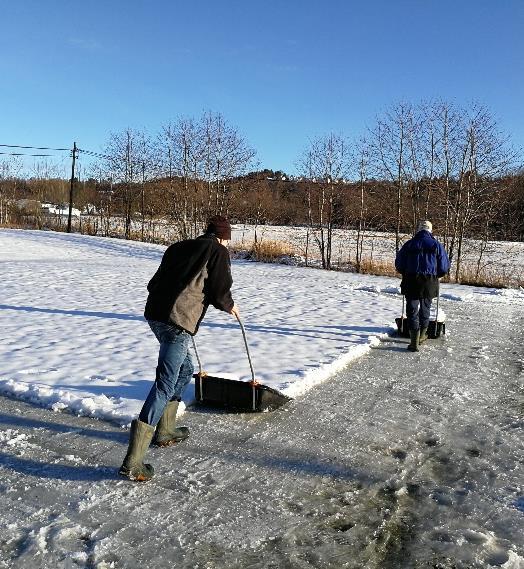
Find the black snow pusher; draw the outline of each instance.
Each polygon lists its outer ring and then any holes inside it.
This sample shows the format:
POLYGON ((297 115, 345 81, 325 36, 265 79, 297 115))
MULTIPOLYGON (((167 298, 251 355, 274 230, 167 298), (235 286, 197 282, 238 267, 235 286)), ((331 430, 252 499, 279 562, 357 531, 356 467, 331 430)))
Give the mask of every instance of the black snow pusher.
POLYGON ((209 375, 203 370, 200 358, 193 337, 193 345, 199 366, 199 372, 194 374, 195 386, 195 398, 197 403, 204 406, 221 407, 227 410, 242 412, 256 412, 273 410, 288 402, 291 399, 275 389, 260 383, 256 380, 243 323, 237 317, 242 333, 251 371, 251 381, 235 380, 209 375))
MULTIPOLYGON (((428 327, 428 338, 433 339, 439 338, 440 336, 445 334, 446 329, 446 325, 445 321, 439 321, 439 301, 440 295, 437 297, 436 312, 435 318, 430 320, 428 327)), ((399 336, 407 338, 410 338, 407 319, 405 315, 405 298, 403 295, 402 300, 402 310, 401 317, 395 318, 399 336)))

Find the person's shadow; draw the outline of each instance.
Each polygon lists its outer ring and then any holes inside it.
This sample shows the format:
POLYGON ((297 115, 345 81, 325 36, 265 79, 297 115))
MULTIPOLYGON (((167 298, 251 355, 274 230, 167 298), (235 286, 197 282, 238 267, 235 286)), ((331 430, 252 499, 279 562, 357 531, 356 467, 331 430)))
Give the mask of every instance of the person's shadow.
MULTIPOLYGON (((4 452, 0 452, 0 466, 25 475, 31 475, 39 478, 78 481, 92 481, 115 480, 119 479, 116 466, 101 465, 97 466, 75 465, 44 462, 25 458, 4 452)), ((87 428, 39 420, 16 415, 0 413, 0 426, 27 429, 43 429, 57 433, 68 433, 72 435, 79 435, 104 440, 114 441, 123 445, 127 443, 129 435, 126 431, 110 431, 87 428)))
POLYGON ((64 464, 51 464, 7 454, 0 452, 0 466, 25 475, 32 475, 38 478, 77 481, 91 481, 116 480, 120 478, 116 467, 112 466, 84 466, 86 465, 75 466, 64 464))
MULTIPOLYGON (((127 431, 119 430, 110 431, 87 428, 39 420, 16 415, 9 415, 4 413, 0 413, 0 425, 4 425, 15 428, 36 429, 44 429, 58 433, 80 434, 83 436, 104 440, 110 440, 124 444, 128 442, 129 434, 127 431)), ((72 419, 75 416, 71 415, 72 419)))

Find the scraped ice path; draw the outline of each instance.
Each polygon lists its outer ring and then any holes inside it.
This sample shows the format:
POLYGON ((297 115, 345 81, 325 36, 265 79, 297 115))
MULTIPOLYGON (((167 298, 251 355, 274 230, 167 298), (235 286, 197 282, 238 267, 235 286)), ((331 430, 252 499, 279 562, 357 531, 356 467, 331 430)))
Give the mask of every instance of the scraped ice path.
POLYGON ((522 411, 524 356, 521 339, 524 310, 518 303, 453 303, 448 303, 450 334, 443 340, 429 341, 417 355, 406 352, 406 339, 391 337, 327 381, 273 413, 231 414, 206 410, 185 416, 193 436, 176 447, 148 450, 147 460, 154 464, 157 475, 147 484, 134 484, 116 475, 127 445, 127 433, 107 422, 52 411, 0 396, 0 563, 2 569, 110 568, 205 569, 321 569, 522 569, 524 565, 524 513, 522 411))
MULTIPOLYGON (((0 230, 0 260, 2 271, 0 286, 0 391, 57 410, 67 409, 78 414, 108 419, 124 425, 136 416, 151 385, 157 356, 157 343, 142 316, 147 293, 146 285, 160 262, 165 247, 121 240, 39 231, 0 230)), ((364 353, 389 331, 401 307, 397 279, 363 276, 242 261, 233 263, 234 297, 239 305, 246 327, 257 379, 294 397, 303 393, 364 353)), ((226 377, 249 379, 249 367, 239 327, 232 317, 210 308, 196 340, 206 371, 226 377)), ((448 293, 454 300, 473 299, 480 289, 455 287, 448 293)), ((483 291, 484 296, 510 301, 523 291, 505 297, 483 291)), ((193 389, 187 389, 185 404, 193 401, 193 389)))

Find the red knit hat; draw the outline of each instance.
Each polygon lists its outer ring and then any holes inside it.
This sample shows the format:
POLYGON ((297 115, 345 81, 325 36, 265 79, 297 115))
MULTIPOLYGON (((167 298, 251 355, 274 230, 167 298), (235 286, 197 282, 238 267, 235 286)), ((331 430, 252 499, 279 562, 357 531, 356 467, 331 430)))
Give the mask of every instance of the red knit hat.
POLYGON ((231 240, 231 226, 228 220, 224 217, 218 215, 209 219, 207 228, 205 233, 213 233, 217 238, 225 240, 231 240))

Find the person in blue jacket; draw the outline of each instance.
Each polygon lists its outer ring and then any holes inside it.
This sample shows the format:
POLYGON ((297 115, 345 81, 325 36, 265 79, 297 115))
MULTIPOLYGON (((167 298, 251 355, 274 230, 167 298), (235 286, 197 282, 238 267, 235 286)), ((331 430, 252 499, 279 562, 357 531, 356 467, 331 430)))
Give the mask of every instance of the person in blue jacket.
POLYGON ((438 296, 439 288, 439 279, 448 273, 450 264, 447 254, 442 244, 432 236, 432 224, 429 220, 419 221, 417 231, 413 238, 407 241, 397 253, 395 263, 396 270, 402 275, 401 292, 406 298, 406 313, 411 341, 407 349, 414 352, 419 351, 419 344, 427 340, 427 331, 429 323, 432 299, 438 296))

